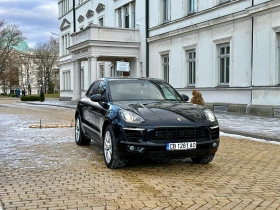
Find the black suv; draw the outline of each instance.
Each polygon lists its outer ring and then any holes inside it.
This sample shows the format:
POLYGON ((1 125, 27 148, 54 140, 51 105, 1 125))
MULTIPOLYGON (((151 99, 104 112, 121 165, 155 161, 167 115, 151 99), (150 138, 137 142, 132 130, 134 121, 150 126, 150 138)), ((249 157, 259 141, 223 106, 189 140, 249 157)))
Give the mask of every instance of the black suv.
POLYGON ((206 164, 212 161, 219 146, 219 126, 216 118, 212 111, 201 106, 186 102, 190 99, 185 95, 179 95, 175 89, 163 80, 147 78, 102 78, 91 85, 86 94, 78 103, 75 115, 76 124, 75 131, 75 138, 78 145, 89 145, 92 139, 103 145, 105 165, 109 168, 116 168, 123 167, 130 159, 137 158, 184 158, 189 157, 195 163, 206 164))

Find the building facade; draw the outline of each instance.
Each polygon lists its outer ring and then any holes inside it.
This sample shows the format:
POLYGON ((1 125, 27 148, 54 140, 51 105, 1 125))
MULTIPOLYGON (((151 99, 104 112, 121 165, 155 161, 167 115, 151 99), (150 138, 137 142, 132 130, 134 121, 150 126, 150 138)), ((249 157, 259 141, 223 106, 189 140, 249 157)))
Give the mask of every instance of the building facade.
POLYGON ((180 92, 190 96, 194 88, 201 92, 206 103, 216 110, 244 111, 259 112, 264 112, 271 115, 276 114, 280 111, 280 31, 280 0, 269 1, 259 0, 211 0, 207 1, 199 0, 174 1, 168 0, 155 0, 150 2, 149 31, 149 58, 150 76, 162 78, 174 86, 180 92))
POLYGON ((216 110, 263 112, 272 115, 280 114, 280 0, 205 0, 137 0, 133 1, 125 0, 99 0, 76 1, 68 0, 60 0, 58 4, 60 13, 59 19, 61 24, 60 55, 60 83, 62 99, 71 97, 74 102, 81 97, 92 81, 103 76, 115 76, 124 74, 117 71, 116 66, 117 61, 125 61, 130 63, 130 76, 148 76, 166 80, 180 92, 190 96, 193 89, 199 90, 202 94, 207 105, 216 110))
POLYGON ((105 0, 95 1, 97 0, 58 0, 60 27, 60 61, 59 65, 60 69, 60 89, 61 100, 67 100, 78 101, 88 88, 92 82, 101 77, 122 76, 146 76, 146 54, 145 7, 142 1, 118 0, 117 1, 105 0), (128 71, 120 71, 117 67, 117 62, 124 62, 129 65, 128 71))

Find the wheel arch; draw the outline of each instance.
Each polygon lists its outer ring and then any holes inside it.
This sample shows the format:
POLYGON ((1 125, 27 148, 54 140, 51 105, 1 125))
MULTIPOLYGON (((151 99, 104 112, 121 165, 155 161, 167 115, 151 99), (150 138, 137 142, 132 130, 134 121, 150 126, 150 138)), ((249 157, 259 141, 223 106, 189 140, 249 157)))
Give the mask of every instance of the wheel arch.
POLYGON ((104 139, 105 131, 106 128, 110 125, 111 125, 111 122, 107 119, 106 119, 103 124, 102 131, 102 141, 104 139))

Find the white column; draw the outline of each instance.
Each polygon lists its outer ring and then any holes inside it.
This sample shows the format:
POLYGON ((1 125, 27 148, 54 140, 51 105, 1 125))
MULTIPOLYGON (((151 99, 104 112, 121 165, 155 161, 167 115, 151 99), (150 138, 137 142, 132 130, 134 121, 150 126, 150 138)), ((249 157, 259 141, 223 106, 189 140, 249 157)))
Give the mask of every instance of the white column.
POLYGON ((73 78, 73 96, 72 101, 78 101, 81 97, 81 61, 78 61, 78 60, 74 62, 75 68, 74 67, 73 78))
POLYGON ((97 57, 89 57, 88 60, 88 71, 90 71, 89 75, 90 75, 89 79, 88 77, 89 81, 90 84, 96 80, 97 80, 97 57))
POLYGON ((141 77, 142 76, 141 71, 141 67, 140 62, 138 58, 135 58, 134 61, 134 75, 138 77, 141 77))
POLYGON ((97 69, 97 76, 96 74, 98 80, 99 78, 100 80, 101 76, 100 72, 101 68, 100 70, 101 66, 99 65, 97 65, 96 69, 97 67, 96 71, 97 69))
POLYGON ((91 84, 91 74, 90 63, 90 59, 89 57, 87 62, 85 62, 84 69, 85 81, 84 79, 85 86, 84 84, 84 89, 87 90, 91 84))

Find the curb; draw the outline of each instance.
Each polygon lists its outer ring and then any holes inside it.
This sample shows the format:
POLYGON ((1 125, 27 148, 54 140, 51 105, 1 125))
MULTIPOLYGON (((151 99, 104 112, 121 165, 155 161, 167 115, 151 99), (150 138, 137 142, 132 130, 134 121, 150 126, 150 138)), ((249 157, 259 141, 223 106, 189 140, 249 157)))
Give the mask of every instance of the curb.
POLYGON ((34 105, 38 105, 53 106, 65 108, 76 109, 76 105, 75 107, 70 105, 65 105, 53 104, 41 103, 27 102, 21 102, 24 103, 34 105))
POLYGON ((255 134, 247 132, 237 131, 229 129, 221 129, 219 130, 225 133, 237 135, 248 137, 259 139, 262 139, 267 141, 280 142, 280 138, 278 137, 272 137, 263 135, 255 134))

